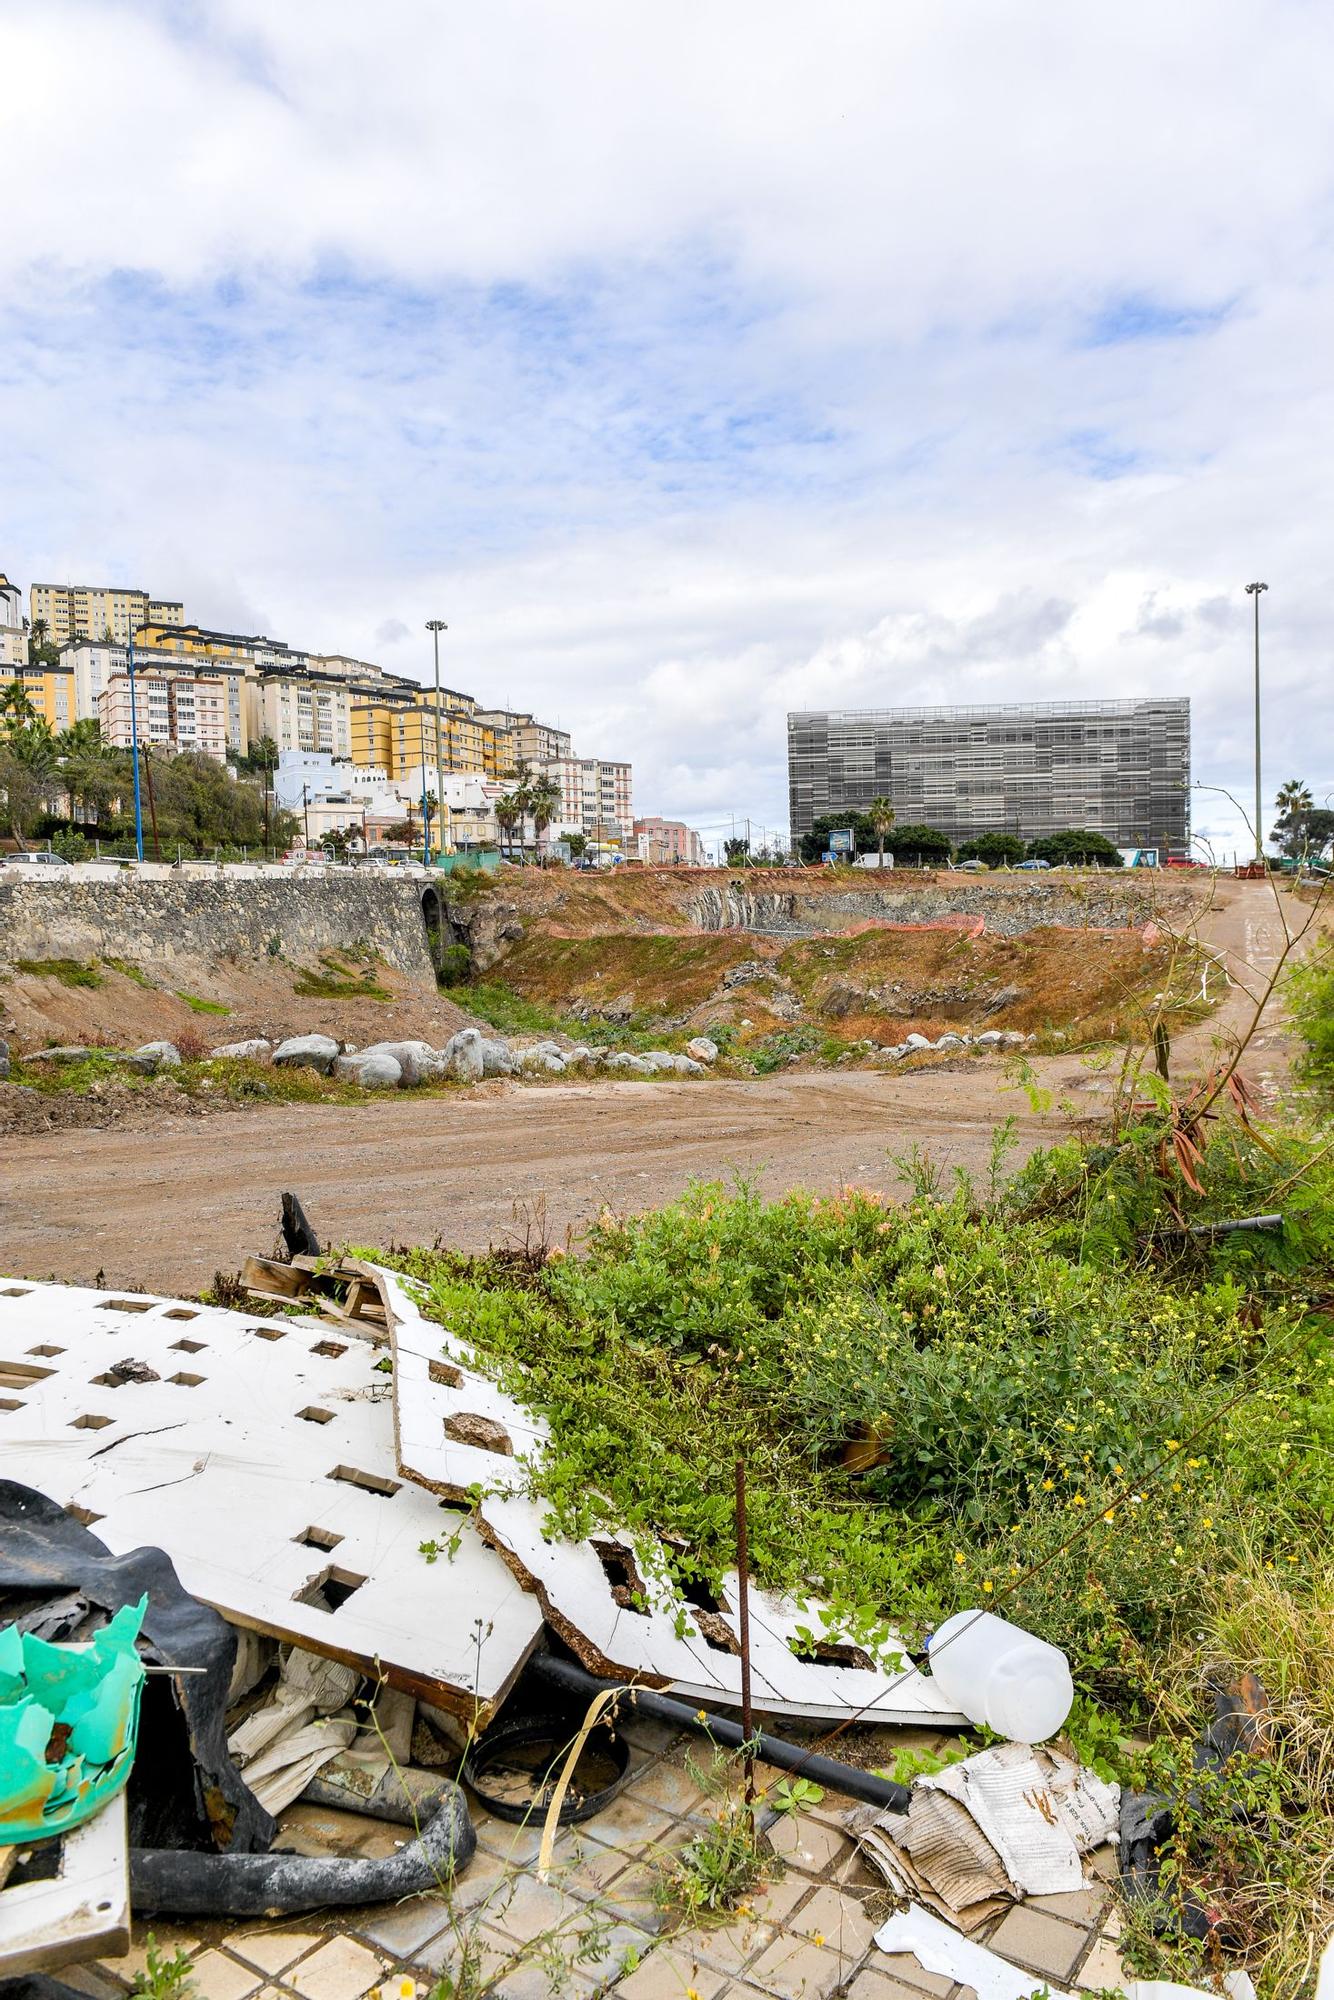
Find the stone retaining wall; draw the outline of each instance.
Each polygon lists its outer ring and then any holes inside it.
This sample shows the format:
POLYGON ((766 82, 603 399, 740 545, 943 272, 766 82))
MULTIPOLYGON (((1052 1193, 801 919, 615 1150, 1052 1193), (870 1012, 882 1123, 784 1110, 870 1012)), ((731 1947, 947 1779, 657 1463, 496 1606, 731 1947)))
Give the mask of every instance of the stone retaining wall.
POLYGON ((272 951, 295 963, 360 945, 369 948, 425 995, 436 991, 418 884, 412 879, 384 879, 352 871, 324 878, 286 877, 273 873, 244 876, 233 870, 148 879, 126 870, 105 873, 102 879, 34 879, 0 874, 0 960, 120 958, 142 967, 263 958, 272 951))
POLYGON ((921 924, 962 917, 982 917, 988 933, 1014 937, 1042 925, 1103 928, 1139 927, 1154 914, 1158 904, 1152 887, 1113 877, 1093 877, 1074 882, 1050 883, 1035 879, 1001 883, 955 875, 946 882, 907 883, 804 895, 800 892, 753 892, 739 882, 701 889, 687 905, 693 924, 706 931, 746 930, 797 937, 849 930, 866 923, 921 924))

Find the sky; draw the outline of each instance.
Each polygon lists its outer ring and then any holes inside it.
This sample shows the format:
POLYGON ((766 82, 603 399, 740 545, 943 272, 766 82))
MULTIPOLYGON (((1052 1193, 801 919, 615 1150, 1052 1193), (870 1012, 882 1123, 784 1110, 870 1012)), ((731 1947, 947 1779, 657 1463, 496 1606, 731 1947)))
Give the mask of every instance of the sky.
POLYGON ((570 728, 578 753, 631 759, 637 806, 718 830, 786 827, 785 715, 790 708, 1185 693, 1193 702, 1194 826, 1222 855, 1243 847, 1253 779, 1251 580, 1264 579, 1265 795, 1292 776, 1334 793, 1330 636, 1334 587, 1334 10, 1315 0, 1121 0, 1115 7, 996 0, 562 0, 560 7, 422 0, 0 0, 6 88, 0 119, 0 566, 14 581, 124 582, 184 600, 188 616, 429 676, 428 617, 444 617, 447 682, 570 728))

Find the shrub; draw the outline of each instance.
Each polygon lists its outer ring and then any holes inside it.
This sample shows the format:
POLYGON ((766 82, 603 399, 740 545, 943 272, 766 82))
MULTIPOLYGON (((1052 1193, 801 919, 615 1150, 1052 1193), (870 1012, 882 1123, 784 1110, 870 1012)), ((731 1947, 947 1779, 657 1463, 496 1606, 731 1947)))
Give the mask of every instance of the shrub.
POLYGON ((467 980, 471 969, 471 956, 467 946, 461 943, 454 943, 444 947, 439 954, 437 973, 438 983, 443 987, 453 987, 461 985, 467 980))

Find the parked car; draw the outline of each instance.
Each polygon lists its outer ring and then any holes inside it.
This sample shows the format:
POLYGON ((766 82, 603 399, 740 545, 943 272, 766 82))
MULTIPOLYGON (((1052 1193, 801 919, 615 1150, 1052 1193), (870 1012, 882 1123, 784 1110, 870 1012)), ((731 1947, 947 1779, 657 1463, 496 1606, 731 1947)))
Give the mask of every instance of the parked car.
POLYGON ((29 851, 9 854, 1 857, 7 867, 39 870, 51 867, 66 867, 70 865, 64 857, 48 851, 29 851))
POLYGON ((1039 858, 1030 858, 1016 864, 1016 869, 1028 871, 1042 871, 1049 870, 1051 865, 1047 860, 1039 858))
POLYGON ((989 872, 988 864, 980 858, 971 858, 958 864, 958 872, 989 872))

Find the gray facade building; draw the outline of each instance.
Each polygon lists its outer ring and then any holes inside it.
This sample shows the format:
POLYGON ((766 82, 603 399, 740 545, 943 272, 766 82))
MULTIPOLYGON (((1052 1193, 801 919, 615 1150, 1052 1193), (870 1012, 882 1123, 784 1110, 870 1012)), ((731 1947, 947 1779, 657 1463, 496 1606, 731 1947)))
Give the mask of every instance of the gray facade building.
POLYGON ((1097 830, 1121 847, 1155 847, 1165 854, 1185 854, 1189 843, 1190 719, 1188 697, 973 706, 800 712, 787 716, 791 835, 795 845, 822 815, 862 812, 877 795, 891 799, 900 824, 931 824, 957 842, 990 831, 1016 833, 1027 841, 1071 827, 1097 830))

